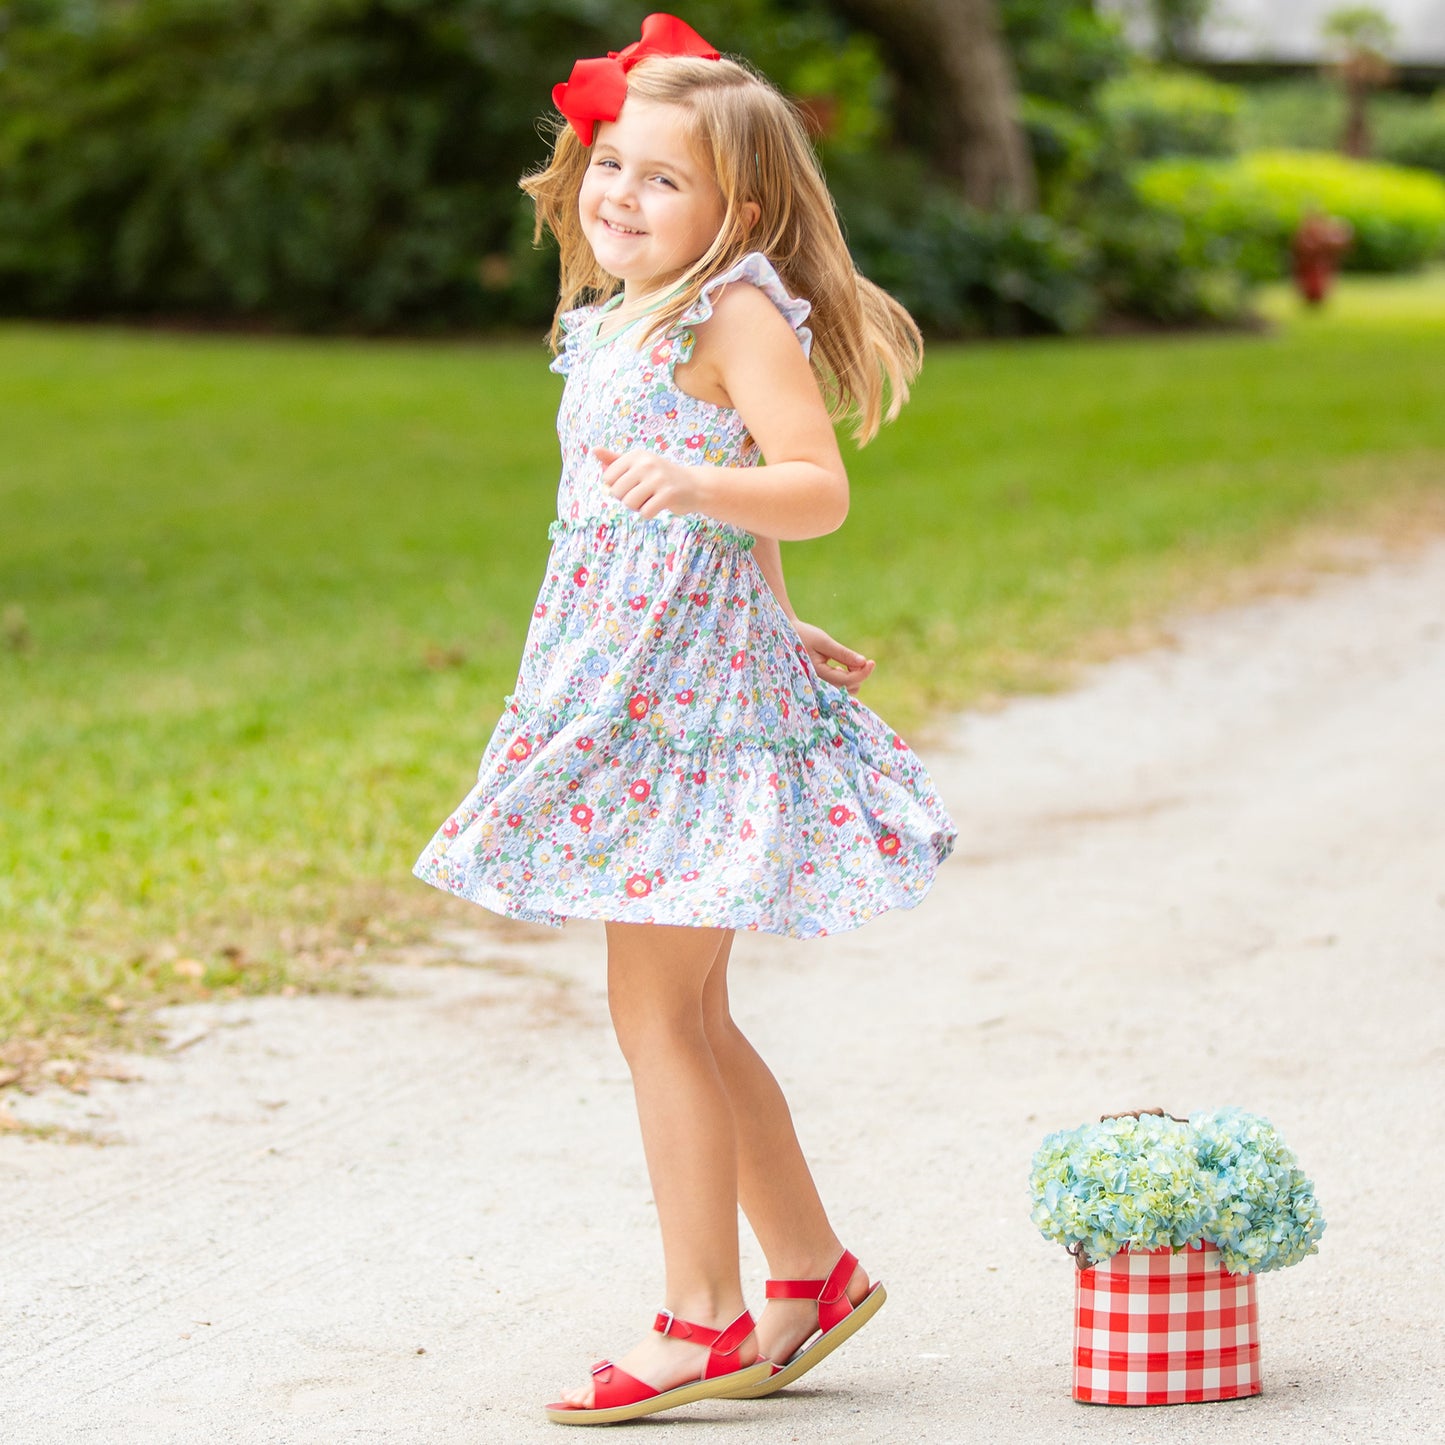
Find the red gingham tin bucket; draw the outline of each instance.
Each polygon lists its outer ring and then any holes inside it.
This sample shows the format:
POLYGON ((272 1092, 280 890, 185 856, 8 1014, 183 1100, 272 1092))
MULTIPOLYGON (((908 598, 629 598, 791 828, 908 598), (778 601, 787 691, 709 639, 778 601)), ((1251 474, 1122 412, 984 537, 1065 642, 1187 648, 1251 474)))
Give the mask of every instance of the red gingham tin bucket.
POLYGON ((1108 1260, 1076 1272, 1076 1319, 1073 1399, 1083 1402, 1118 1405, 1162 1405, 1239 1398, 1260 1393, 1257 1295, 1254 1275, 1231 1275, 1222 1268, 1217 1247, 1209 1244, 1174 1254, 1170 1249, 1133 1253, 1123 1250, 1108 1260))

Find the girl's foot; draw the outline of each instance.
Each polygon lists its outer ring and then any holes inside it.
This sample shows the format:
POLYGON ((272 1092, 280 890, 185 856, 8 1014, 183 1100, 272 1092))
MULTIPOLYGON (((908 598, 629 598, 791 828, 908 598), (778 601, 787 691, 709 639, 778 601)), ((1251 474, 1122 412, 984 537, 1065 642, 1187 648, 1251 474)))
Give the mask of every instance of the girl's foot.
MULTIPOLYGON (((654 1330, 643 1341, 614 1361, 619 1369, 659 1391, 665 1391, 700 1378, 707 1366, 710 1352, 709 1347, 654 1330)), ((562 1402, 584 1409, 592 1409, 594 1404, 594 1385, 589 1384, 566 1392, 561 1397, 562 1402)), ((737 1364, 742 1368, 761 1359, 757 1331, 747 1337, 737 1351, 737 1364)), ((722 1329, 734 1316, 700 1316, 699 1323, 706 1321, 712 1329, 722 1329)))
MULTIPOLYGON (((816 1300, 769 1298, 757 1322, 757 1338, 762 1354, 779 1366, 785 1365, 819 1328, 818 1304, 816 1300)), ((852 1272, 846 1291, 849 1302, 856 1307, 867 1297, 871 1286, 869 1276, 860 1264, 852 1272)), ((799 1272, 798 1278, 825 1278, 838 1260, 830 1258, 819 1268, 799 1272)))

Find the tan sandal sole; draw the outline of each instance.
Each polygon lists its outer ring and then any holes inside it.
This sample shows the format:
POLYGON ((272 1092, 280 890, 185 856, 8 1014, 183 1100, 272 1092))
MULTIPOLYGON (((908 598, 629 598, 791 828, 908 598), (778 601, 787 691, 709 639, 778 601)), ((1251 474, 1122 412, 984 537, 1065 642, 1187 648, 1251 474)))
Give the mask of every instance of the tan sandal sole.
POLYGON ((851 1313, 825 1334, 793 1356, 789 1363, 759 1386, 749 1385, 728 1391, 727 1398, 750 1399, 763 1398, 790 1385, 824 1359, 868 1322, 887 1299, 883 1284, 879 1281, 851 1313))
POLYGON ((599 1425, 632 1420, 704 1399, 729 1397, 733 1392, 728 1386, 735 1381, 749 1389, 770 1378, 771 1366, 766 1360, 755 1364, 721 1379, 695 1381, 632 1404, 601 1409, 546 1409, 547 1418, 555 1423, 573 1425, 599 1425))

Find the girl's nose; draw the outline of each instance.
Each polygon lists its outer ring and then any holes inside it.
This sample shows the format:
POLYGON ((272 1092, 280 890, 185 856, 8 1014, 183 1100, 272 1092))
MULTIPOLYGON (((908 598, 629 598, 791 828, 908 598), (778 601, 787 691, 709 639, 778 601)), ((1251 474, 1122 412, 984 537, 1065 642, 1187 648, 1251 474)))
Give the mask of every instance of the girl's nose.
POLYGON ((618 170, 611 177, 606 190, 606 198, 614 204, 631 205, 633 198, 632 182, 625 172, 618 170))

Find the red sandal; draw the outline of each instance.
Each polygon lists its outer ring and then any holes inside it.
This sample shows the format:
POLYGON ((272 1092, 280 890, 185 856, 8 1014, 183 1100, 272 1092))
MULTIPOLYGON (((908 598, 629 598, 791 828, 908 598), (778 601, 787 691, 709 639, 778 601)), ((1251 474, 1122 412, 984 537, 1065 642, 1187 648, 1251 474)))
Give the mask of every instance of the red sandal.
POLYGON ((732 1398, 754 1399, 769 1395, 793 1383, 821 1361, 871 1319, 886 1300, 886 1292, 881 1282, 875 1281, 866 1296, 855 1306, 847 1297, 847 1286, 858 1265, 857 1258, 846 1250, 825 1280, 767 1280, 766 1297, 770 1299, 797 1299, 816 1300, 818 1307, 818 1335, 794 1353, 787 1363, 773 1366, 771 1376, 760 1384, 741 1386, 728 1392, 732 1398))
POLYGON ((556 1402, 546 1406, 548 1418, 555 1423, 583 1425, 613 1423, 635 1419, 703 1399, 726 1396, 738 1388, 747 1389, 767 1381, 774 1367, 764 1358, 749 1366, 739 1366, 735 1357, 742 1344, 754 1331, 754 1321, 747 1310, 721 1331, 677 1319, 670 1310, 662 1310, 657 1316, 653 1327, 659 1333, 693 1341, 711 1348, 707 1363, 700 1378, 662 1392, 625 1372, 608 1360, 593 1367, 594 1403, 591 1408, 556 1402))

